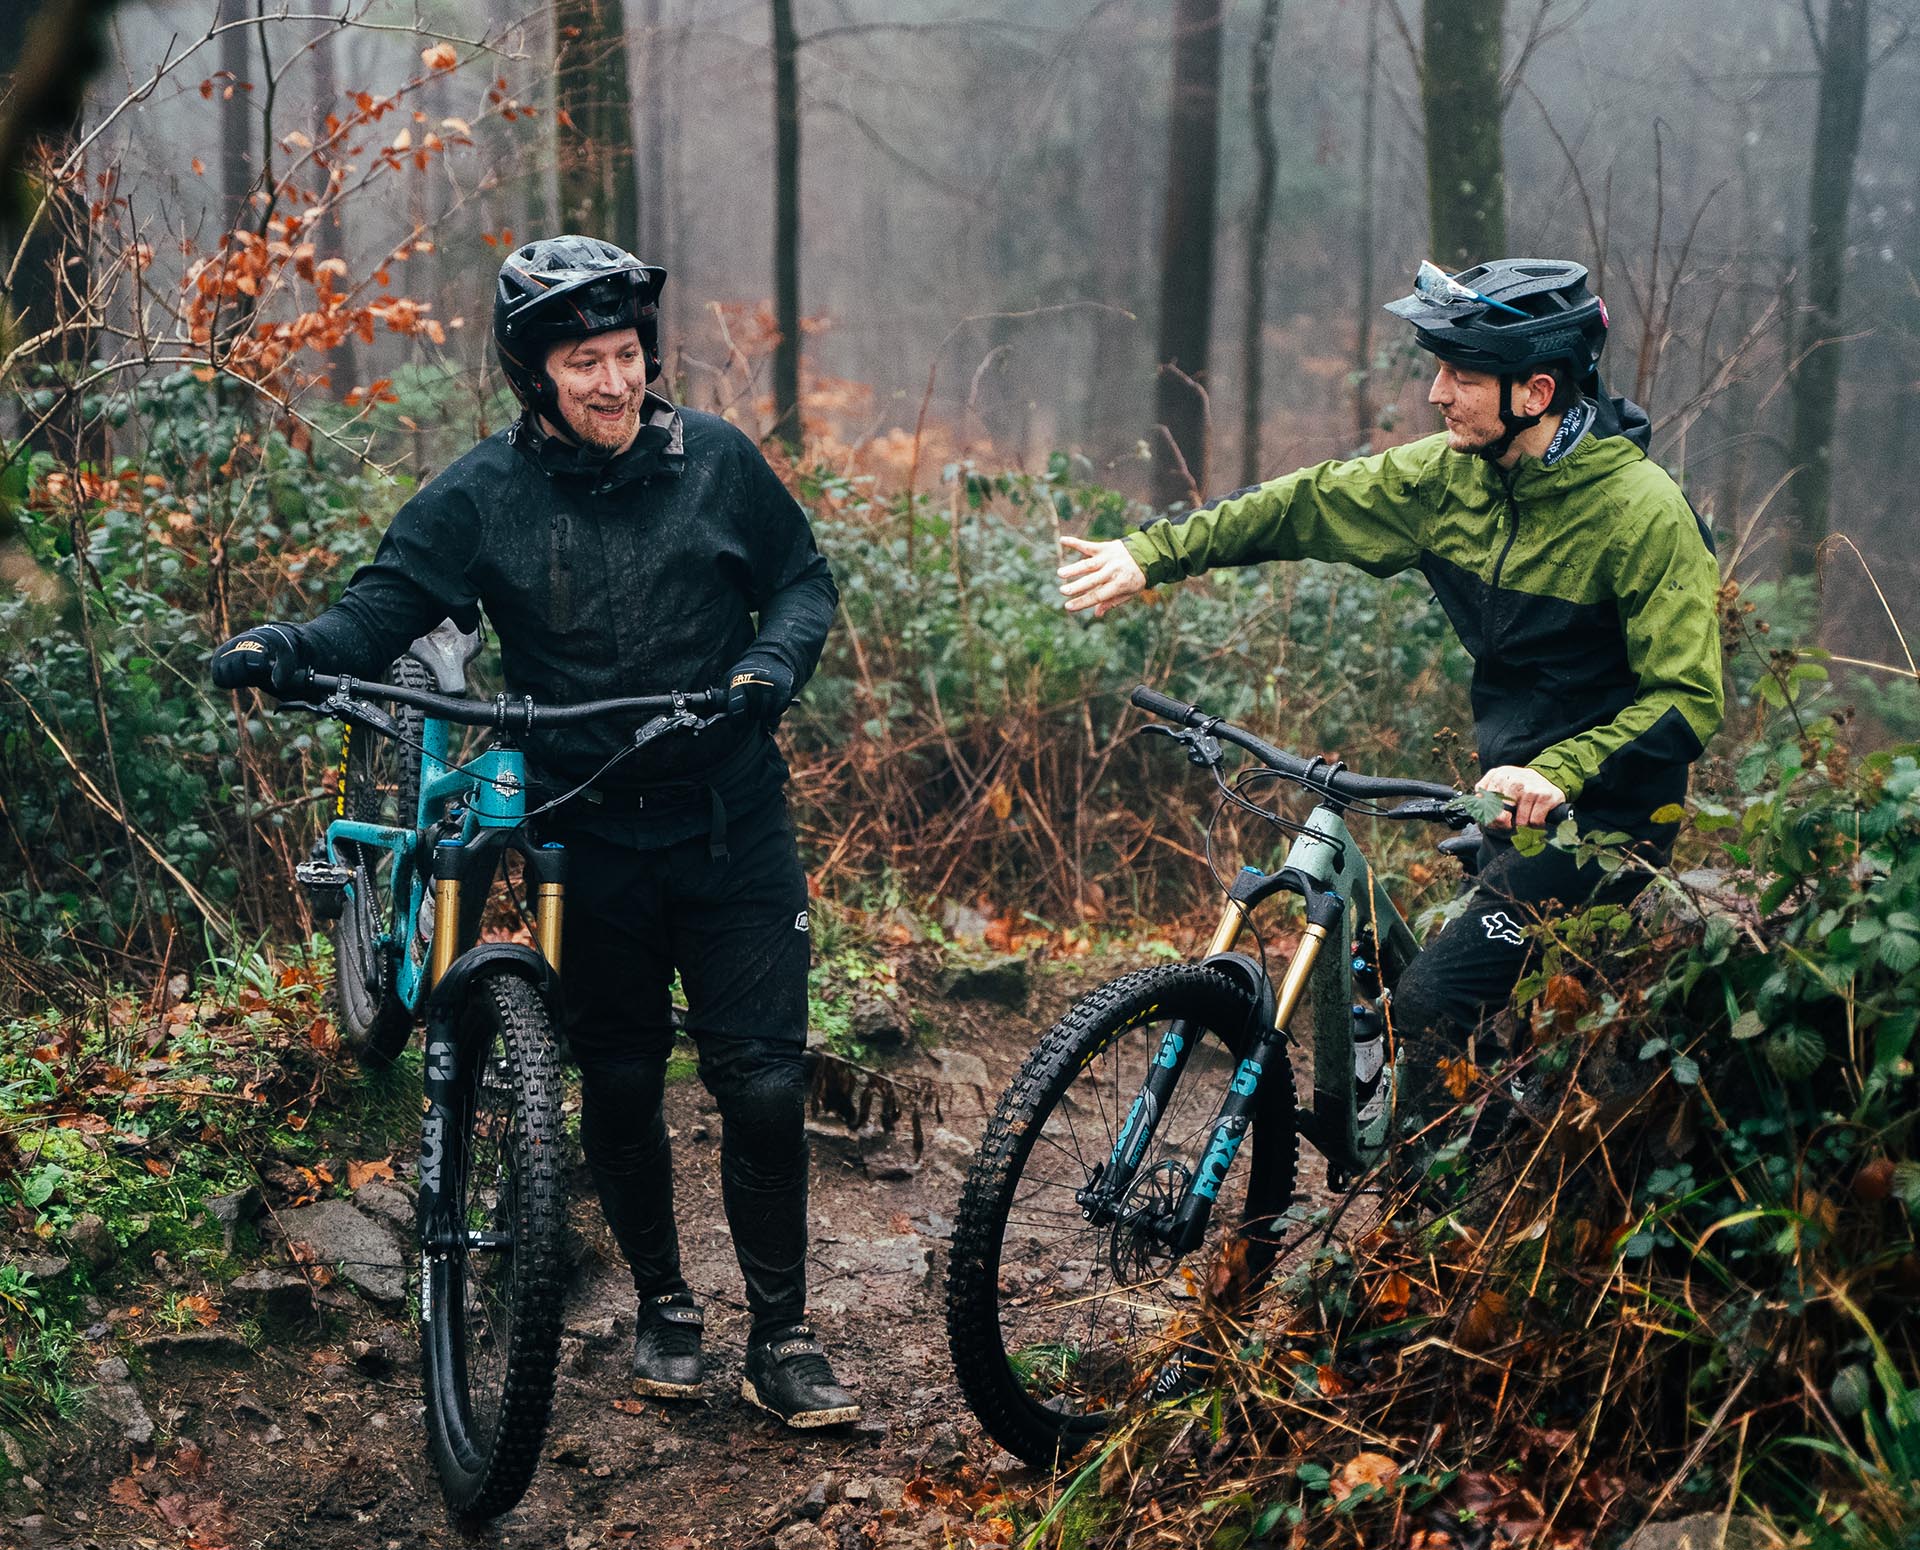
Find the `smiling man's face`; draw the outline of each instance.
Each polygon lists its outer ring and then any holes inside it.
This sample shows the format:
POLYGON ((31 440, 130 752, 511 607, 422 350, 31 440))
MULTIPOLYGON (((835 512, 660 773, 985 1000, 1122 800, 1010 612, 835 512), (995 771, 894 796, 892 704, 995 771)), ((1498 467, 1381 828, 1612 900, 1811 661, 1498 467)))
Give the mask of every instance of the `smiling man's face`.
POLYGON ((581 444, 607 452, 621 452, 631 445, 639 429, 647 376, 647 365, 636 329, 626 328, 556 345, 550 353, 545 367, 554 384, 566 428, 581 444))

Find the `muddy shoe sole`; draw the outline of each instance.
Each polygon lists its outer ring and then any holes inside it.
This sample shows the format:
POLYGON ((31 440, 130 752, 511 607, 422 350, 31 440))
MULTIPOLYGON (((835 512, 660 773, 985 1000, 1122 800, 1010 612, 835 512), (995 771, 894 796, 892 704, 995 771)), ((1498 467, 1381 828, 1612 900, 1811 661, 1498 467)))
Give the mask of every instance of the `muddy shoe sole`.
POLYGON ((855 1404, 799 1413, 788 1416, 763 1400, 751 1380, 742 1378, 740 1396, 757 1407, 781 1419, 788 1427, 796 1429, 813 1429, 850 1423, 859 1420, 861 1412, 860 1406, 855 1404))
POLYGON ((633 1392, 637 1395, 653 1398, 682 1399, 698 1397, 704 1386, 702 1382, 690 1383, 674 1383, 653 1379, 634 1377, 631 1382, 633 1392))

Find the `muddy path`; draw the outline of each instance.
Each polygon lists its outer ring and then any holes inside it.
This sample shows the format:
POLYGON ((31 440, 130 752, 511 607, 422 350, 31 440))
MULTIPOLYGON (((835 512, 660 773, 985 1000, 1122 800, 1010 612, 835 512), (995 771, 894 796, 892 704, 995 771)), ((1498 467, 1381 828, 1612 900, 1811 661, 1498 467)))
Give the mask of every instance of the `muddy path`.
MULTIPOLYGON (((887 1135, 858 1137, 828 1111, 814 1121, 810 1310, 866 1415, 852 1430, 790 1433, 737 1396, 746 1323, 741 1283, 721 1209, 718 1117, 697 1079, 669 1086, 681 1238, 688 1277, 707 1309, 708 1395, 672 1406, 632 1398, 625 1376, 634 1318, 631 1285, 598 1213, 583 1167, 573 1169, 571 1213, 578 1260, 567 1295, 560 1375, 543 1464, 523 1504, 489 1528, 466 1534, 448 1520, 424 1450, 416 1351, 402 1290, 329 1287, 323 1316, 275 1322, 273 1339, 250 1347, 217 1324, 144 1340, 135 1351, 101 1335, 84 1425, 61 1437, 42 1462, 38 1494, 11 1492, 0 1520, 4 1543, 389 1550, 450 1546, 776 1546, 781 1550, 969 1543, 970 1513, 928 1499, 1033 1482, 981 1435, 959 1398, 948 1363, 941 1301, 947 1248, 963 1174, 996 1095, 1035 1037, 1079 992, 1134 963, 1130 959, 1036 972, 1024 1011, 949 999, 937 1004, 944 1059, 916 1048, 895 1067, 922 1098, 920 1155, 914 1155, 910 1112, 887 1135)), ((351 1203, 361 1218, 405 1212, 403 1178, 363 1186, 351 1203)), ((265 1255, 254 1295, 285 1293, 285 1248, 265 1255)))

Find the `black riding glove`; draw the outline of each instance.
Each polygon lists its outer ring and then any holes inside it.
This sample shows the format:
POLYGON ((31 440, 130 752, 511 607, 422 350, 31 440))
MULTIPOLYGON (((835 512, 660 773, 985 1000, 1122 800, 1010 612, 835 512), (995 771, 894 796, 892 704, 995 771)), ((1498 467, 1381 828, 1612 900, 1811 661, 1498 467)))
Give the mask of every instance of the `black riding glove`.
POLYGON ((767 652, 751 651, 728 673, 727 714, 734 720, 752 720, 770 724, 777 720, 794 698, 793 672, 778 658, 767 652))
POLYGON ((271 623, 241 632, 215 649, 211 657, 210 672, 214 684, 222 689, 261 688, 284 700, 295 692, 296 680, 308 667, 305 649, 294 631, 286 625, 271 623))

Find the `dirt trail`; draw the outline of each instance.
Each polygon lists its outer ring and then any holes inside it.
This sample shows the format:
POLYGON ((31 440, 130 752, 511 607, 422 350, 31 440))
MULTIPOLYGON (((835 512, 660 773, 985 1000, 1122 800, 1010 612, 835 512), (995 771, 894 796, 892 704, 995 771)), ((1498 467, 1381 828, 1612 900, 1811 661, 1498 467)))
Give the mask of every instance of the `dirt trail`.
POLYGON ((955 1390, 946 1352, 940 1290, 961 1178, 994 1097, 1035 1036, 1088 981, 1084 974, 1039 974, 1025 1014, 955 1003, 942 1007, 944 1044, 962 1053, 942 1067, 922 1053, 907 1069, 936 1083, 940 1115, 922 1114, 923 1152, 915 1166, 907 1120, 892 1143, 866 1153, 830 1119, 816 1129, 813 1172, 811 1310, 866 1418, 852 1431, 789 1433, 737 1396, 746 1323, 740 1278, 720 1206, 718 1118, 698 1081, 675 1082, 668 1095, 683 1249, 689 1279, 707 1307, 708 1398, 671 1406, 631 1399, 625 1377, 633 1314, 632 1289, 578 1167, 571 1213, 584 1252, 567 1296, 561 1370, 543 1466, 519 1509, 473 1536, 449 1523, 423 1449, 415 1335, 400 1306, 339 1295, 328 1319, 252 1352, 216 1326, 198 1335, 148 1343, 125 1375, 157 1426, 149 1446, 134 1448, 96 1414, 47 1461, 45 1494, 0 1508, 0 1543, 385 1550, 471 1545, 583 1547, 628 1544, 674 1550, 763 1544, 781 1549, 965 1543, 961 1523, 926 1505, 916 1475, 948 1483, 1028 1479, 978 1431, 955 1390))

